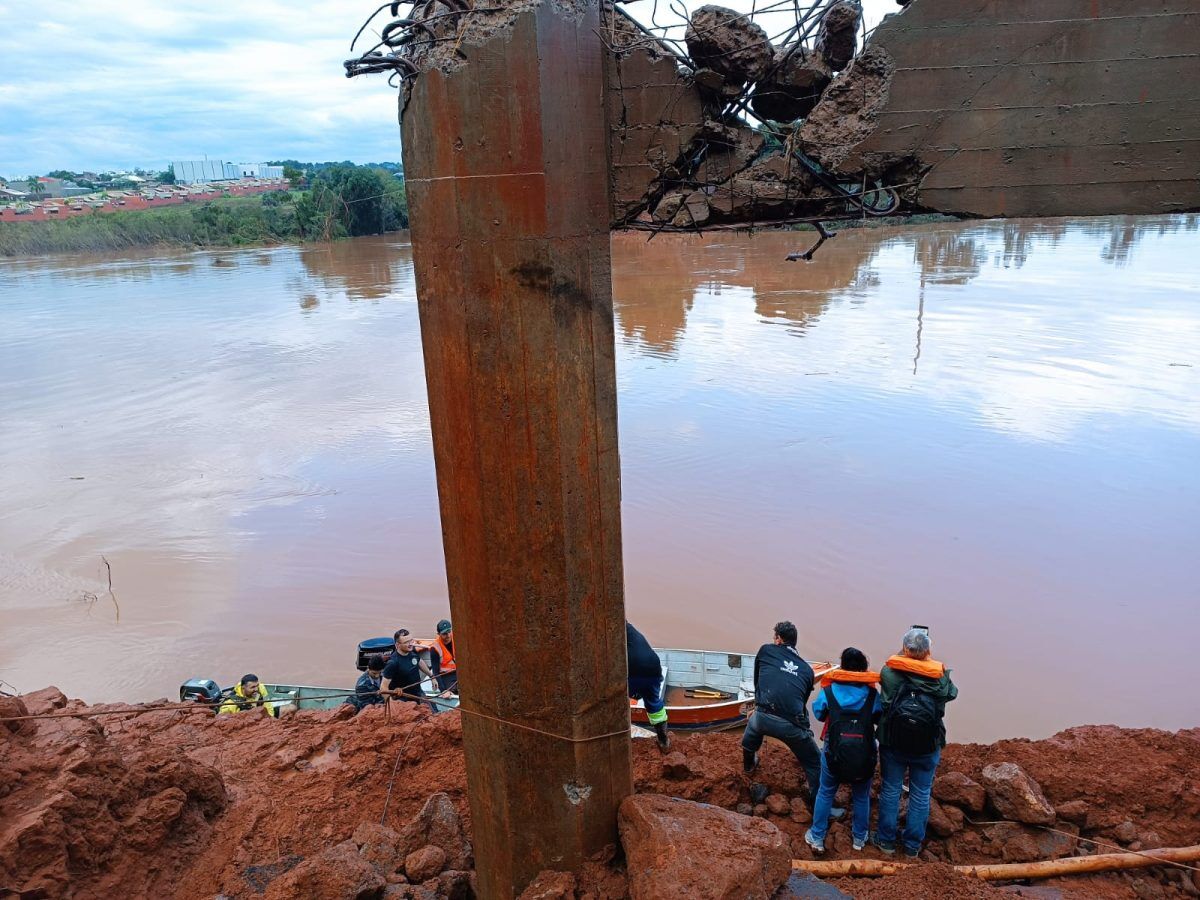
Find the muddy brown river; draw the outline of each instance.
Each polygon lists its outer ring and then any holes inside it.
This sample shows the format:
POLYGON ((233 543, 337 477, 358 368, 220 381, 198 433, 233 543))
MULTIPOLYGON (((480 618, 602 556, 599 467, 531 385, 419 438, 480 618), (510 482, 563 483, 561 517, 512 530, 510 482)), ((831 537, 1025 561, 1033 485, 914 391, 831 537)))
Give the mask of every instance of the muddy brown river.
MULTIPOLYGON (((827 658, 854 644, 880 664, 912 622, 930 625, 936 655, 951 664, 962 693, 948 717, 952 739, 1043 736, 1073 723, 1176 727, 1200 725, 1200 216, 944 224, 842 232, 808 264, 783 261, 813 240, 807 233, 614 239, 627 602, 631 617, 657 644, 752 651, 783 617, 798 622, 803 653, 827 658)), ((0 261, 0 679, 25 692, 51 683, 93 702, 172 696, 183 679, 205 675, 228 684, 248 670, 274 681, 352 686, 355 642, 403 626, 427 634, 448 611, 410 249, 402 235, 323 246, 0 261)))

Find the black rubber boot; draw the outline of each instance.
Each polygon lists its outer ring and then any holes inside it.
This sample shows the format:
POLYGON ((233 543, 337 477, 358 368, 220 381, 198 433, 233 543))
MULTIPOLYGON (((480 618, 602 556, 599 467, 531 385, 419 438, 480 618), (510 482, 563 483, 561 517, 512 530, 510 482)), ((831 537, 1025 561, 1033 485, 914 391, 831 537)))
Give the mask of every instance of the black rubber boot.
POLYGON ((749 774, 753 772, 757 766, 757 753, 743 749, 743 769, 744 773, 749 774))
POLYGON ((663 722, 653 725, 656 733, 659 747, 662 752, 667 752, 671 745, 671 741, 667 723, 663 722))

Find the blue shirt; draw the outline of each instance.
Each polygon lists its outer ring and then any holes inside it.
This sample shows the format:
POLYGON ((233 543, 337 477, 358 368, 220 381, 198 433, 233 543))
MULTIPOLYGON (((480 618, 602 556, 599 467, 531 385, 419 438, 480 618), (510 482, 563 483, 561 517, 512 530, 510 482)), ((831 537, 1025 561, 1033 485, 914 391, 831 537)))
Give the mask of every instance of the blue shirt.
MULTIPOLYGON (((832 687, 832 692, 837 703, 845 710, 852 711, 861 709, 870 688, 868 685, 833 682, 832 687)), ((825 721, 829 711, 824 689, 820 689, 813 703, 813 714, 820 721, 825 721)), ((882 710, 880 694, 877 688, 873 712, 878 713, 882 710)))

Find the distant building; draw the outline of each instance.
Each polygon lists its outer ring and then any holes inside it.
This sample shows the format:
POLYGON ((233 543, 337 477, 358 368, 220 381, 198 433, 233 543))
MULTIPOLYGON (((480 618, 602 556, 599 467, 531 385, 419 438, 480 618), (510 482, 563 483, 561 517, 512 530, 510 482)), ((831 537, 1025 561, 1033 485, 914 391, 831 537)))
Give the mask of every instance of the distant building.
POLYGON ((0 188, 0 201, 8 201, 25 199, 29 196, 27 192, 21 191, 4 186, 0 188))
POLYGON ((72 181, 57 178, 45 177, 40 177, 36 179, 43 187, 41 195, 47 198, 59 198, 82 195, 89 193, 90 189, 81 186, 72 181))
POLYGON ((243 178, 283 178, 283 171, 281 166, 270 166, 264 163, 231 163, 218 160, 205 160, 201 161, 175 161, 170 164, 177 183, 189 184, 219 181, 237 180, 243 178))

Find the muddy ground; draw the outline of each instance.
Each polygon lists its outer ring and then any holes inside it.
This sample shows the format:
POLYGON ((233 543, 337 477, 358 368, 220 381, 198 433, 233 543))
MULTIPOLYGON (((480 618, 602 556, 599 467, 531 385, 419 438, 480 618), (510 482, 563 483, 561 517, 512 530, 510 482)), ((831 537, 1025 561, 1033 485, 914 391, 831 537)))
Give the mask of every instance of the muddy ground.
MULTIPOLYGON (((254 712, 215 719, 207 712, 166 710, 87 718, 53 718, 0 724, 0 896, 97 898, 123 895, 189 898, 283 896, 297 892, 333 897, 343 886, 307 884, 304 860, 325 859, 368 855, 387 802, 387 839, 424 855, 409 858, 409 873, 440 867, 420 885, 407 883, 401 858, 383 876, 367 865, 339 877, 366 879, 365 896, 469 897, 469 814, 459 713, 436 715, 402 704, 387 714, 379 707, 347 719, 343 713, 304 712, 277 721, 254 712), (420 835, 395 838, 439 791, 449 798, 443 809, 427 808, 420 835), (439 828, 457 834, 460 819, 463 838, 430 837, 439 828), (436 853, 422 841, 443 845, 436 853)), ((941 764, 928 845, 921 866, 900 876, 872 881, 841 879, 835 884, 853 897, 878 898, 999 896, 1013 892, 955 876, 945 863, 1019 861, 1110 850, 1200 844, 1200 727, 1179 733, 1084 725, 1042 741, 1010 740, 988 745, 950 745, 941 764), (1005 799, 1012 763, 1043 793, 1030 799, 1028 787, 1005 799)), ((802 837, 808 822, 798 769, 785 747, 769 740, 754 780, 766 786, 766 801, 752 807, 750 783, 742 774, 738 734, 676 735, 674 753, 664 758, 651 740, 633 741, 636 788, 749 812, 774 824, 789 837, 794 858, 811 857, 802 837)), ((1200 896, 1200 871, 1157 869, 1040 883, 1034 896, 1092 898, 1200 896)), ((629 884, 619 856, 577 882, 576 893, 597 899, 626 897, 629 884)), ((0 717, 89 709, 48 688, 21 699, 0 698, 0 717)), ((850 856, 848 825, 835 822, 828 840, 830 859, 850 856)))

